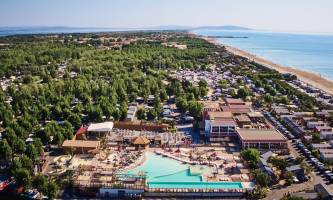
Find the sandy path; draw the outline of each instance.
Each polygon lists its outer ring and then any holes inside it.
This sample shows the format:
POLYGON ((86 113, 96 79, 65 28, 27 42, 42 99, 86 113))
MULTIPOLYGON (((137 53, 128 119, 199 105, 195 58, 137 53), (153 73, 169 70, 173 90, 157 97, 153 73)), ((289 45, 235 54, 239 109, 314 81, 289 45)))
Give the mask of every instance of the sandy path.
POLYGON ((257 63, 272 69, 274 69, 281 73, 290 73, 296 75, 298 79, 313 86, 317 88, 325 91, 328 93, 333 94, 333 81, 324 77, 323 77, 319 74, 314 72, 306 71, 290 67, 286 67, 272 62, 263 58, 247 52, 234 47, 229 46, 221 44, 218 42, 213 38, 202 38, 207 40, 207 41, 216 45, 222 45, 226 47, 226 50, 236 55, 238 55, 249 59, 257 63))

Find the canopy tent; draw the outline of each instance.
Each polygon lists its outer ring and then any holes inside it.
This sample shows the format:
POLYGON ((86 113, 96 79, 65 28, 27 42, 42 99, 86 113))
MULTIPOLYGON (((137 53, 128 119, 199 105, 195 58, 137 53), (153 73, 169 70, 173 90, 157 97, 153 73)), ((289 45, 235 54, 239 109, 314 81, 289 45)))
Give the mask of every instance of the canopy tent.
POLYGON ((135 145, 148 145, 150 143, 148 139, 146 137, 140 136, 136 138, 133 143, 135 145))

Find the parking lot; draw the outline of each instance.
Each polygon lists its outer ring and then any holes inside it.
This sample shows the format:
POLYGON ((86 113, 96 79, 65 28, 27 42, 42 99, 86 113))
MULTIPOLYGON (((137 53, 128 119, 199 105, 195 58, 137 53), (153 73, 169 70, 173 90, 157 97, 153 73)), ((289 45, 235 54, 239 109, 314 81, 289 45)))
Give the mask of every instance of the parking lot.
POLYGON ((312 155, 310 150, 298 139, 296 139, 294 135, 289 131, 273 116, 272 116, 270 112, 265 112, 264 114, 267 119, 286 137, 289 139, 290 143, 290 148, 294 148, 292 150, 296 151, 300 155, 304 157, 306 162, 311 168, 315 174, 320 179, 328 185, 332 184, 333 182, 333 172, 325 166, 325 165, 312 155))

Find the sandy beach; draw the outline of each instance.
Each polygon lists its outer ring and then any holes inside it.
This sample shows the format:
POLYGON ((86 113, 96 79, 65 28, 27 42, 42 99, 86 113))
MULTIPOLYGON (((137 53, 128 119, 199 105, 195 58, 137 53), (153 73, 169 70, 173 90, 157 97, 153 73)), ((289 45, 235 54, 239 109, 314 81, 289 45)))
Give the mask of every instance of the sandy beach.
POLYGON ((263 58, 247 52, 240 49, 222 44, 218 42, 213 38, 202 37, 204 38, 203 39, 207 40, 207 41, 216 45, 222 45, 226 47, 226 50, 236 55, 238 55, 249 59, 252 60, 257 63, 269 68, 274 69, 281 73, 290 73, 296 75, 298 79, 313 86, 317 88, 325 91, 330 94, 333 94, 333 81, 324 77, 321 76, 321 75, 314 72, 306 71, 290 67, 283 66, 272 62, 263 58))

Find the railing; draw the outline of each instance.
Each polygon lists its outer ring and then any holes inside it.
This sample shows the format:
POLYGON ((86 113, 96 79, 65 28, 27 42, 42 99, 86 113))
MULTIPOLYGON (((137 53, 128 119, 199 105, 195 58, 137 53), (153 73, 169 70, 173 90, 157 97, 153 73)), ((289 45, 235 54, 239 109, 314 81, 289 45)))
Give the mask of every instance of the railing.
POLYGON ((201 188, 146 188, 147 193, 148 192, 165 193, 244 193, 248 190, 242 188, 238 189, 219 189, 201 188))

